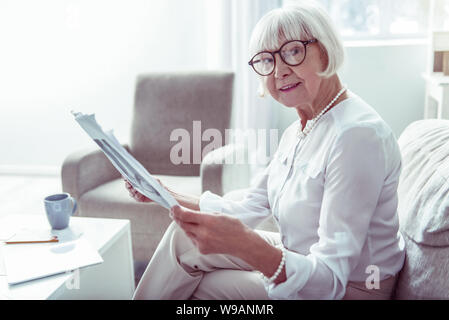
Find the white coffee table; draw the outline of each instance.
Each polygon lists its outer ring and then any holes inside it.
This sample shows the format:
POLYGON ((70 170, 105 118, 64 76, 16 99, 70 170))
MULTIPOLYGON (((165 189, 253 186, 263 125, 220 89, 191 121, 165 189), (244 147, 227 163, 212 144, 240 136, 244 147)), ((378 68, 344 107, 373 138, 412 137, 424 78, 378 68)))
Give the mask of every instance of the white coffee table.
MULTIPOLYGON (((76 233, 82 233, 81 237, 87 240, 99 253, 105 262, 100 264, 83 268, 70 272, 60 274, 15 285, 9 285, 7 281, 3 258, 2 249, 4 242, 0 242, 0 299, 31 299, 35 300, 46 299, 131 299, 135 289, 130 224, 129 220, 117 219, 107 219, 80 217, 71 217, 69 231, 76 233)), ((46 228, 51 229, 45 215, 26 215, 16 214, 0 219, 0 229, 10 228, 12 230, 19 227, 46 228)))

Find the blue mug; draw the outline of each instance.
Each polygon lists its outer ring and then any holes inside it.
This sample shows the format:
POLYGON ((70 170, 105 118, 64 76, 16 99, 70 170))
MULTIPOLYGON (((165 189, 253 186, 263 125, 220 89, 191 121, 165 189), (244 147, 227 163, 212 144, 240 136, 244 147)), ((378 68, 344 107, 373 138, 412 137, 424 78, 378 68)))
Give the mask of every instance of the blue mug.
POLYGON ((70 218, 76 211, 77 207, 77 203, 75 199, 71 197, 69 193, 61 193, 48 196, 44 199, 44 201, 47 218, 53 230, 54 229, 64 229, 68 227, 70 218))

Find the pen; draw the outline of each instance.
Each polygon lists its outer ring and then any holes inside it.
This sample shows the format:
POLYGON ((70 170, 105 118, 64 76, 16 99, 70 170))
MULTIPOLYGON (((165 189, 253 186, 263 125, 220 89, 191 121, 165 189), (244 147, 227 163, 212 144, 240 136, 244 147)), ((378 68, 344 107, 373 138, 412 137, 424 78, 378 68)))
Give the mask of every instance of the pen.
POLYGON ((34 241, 8 241, 4 243, 6 244, 24 244, 41 243, 48 243, 59 242, 58 238, 59 237, 55 236, 51 238, 53 239, 48 240, 34 241))

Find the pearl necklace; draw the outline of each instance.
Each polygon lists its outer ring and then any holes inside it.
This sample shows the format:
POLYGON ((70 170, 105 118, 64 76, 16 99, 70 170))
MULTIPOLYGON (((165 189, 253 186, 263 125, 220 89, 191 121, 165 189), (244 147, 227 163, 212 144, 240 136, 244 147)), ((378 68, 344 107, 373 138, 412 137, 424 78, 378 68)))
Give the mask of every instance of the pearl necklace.
POLYGON ((298 137, 301 139, 305 138, 312 130, 315 126, 318 121, 322 116, 335 102, 346 90, 344 86, 327 106, 316 116, 312 119, 307 122, 304 129, 300 128, 298 131, 298 137))

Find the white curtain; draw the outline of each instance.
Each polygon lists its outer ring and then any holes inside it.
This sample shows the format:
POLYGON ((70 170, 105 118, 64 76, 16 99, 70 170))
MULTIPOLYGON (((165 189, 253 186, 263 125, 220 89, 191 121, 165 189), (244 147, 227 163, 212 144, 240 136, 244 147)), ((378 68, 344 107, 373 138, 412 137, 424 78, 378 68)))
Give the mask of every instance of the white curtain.
POLYGON ((248 64, 250 58, 248 49, 252 30, 260 18, 267 12, 282 5, 282 0, 247 0, 243 1, 235 0, 206 0, 209 14, 208 31, 208 66, 212 69, 230 69, 235 72, 234 105, 232 124, 233 128, 244 130, 251 130, 266 129, 266 145, 258 149, 259 156, 253 166, 254 174, 266 165, 270 158, 259 154, 264 153, 268 156, 274 152, 269 152, 270 138, 270 129, 276 129, 278 123, 276 110, 280 106, 270 97, 261 98, 258 94, 259 79, 257 75, 248 64))

